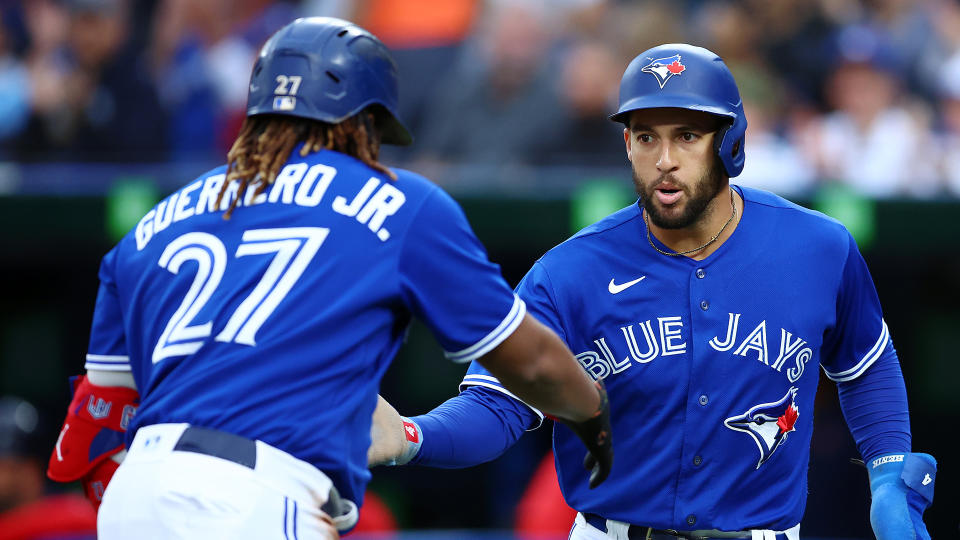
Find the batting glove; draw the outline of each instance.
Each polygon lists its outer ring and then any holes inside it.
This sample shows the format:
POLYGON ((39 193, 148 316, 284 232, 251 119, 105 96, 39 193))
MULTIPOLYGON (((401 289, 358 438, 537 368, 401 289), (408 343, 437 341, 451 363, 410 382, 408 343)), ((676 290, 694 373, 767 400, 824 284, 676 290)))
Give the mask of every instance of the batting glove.
POLYGON ((930 536, 922 519, 923 512, 932 503, 933 499, 937 464, 932 456, 922 453, 911 453, 907 454, 887 454, 879 457, 866 464, 868 469, 872 499, 870 515, 871 525, 878 540, 930 540, 930 536))
POLYGON ((572 422, 568 420, 557 419, 570 428, 586 445, 588 452, 584 459, 584 467, 591 472, 589 486, 592 490, 606 479, 612 467, 613 457, 611 434, 610 409, 606 391, 600 379, 595 384, 601 398, 601 404, 593 417, 581 422, 572 422))

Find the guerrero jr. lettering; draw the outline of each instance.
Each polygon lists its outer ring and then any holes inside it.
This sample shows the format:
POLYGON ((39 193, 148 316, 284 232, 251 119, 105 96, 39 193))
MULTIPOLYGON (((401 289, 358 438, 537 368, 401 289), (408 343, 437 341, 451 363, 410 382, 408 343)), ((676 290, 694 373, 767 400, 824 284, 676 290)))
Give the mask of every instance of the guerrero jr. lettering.
MULTIPOLYGON (((225 174, 217 174, 192 183, 160 202, 141 219, 136 228, 135 235, 138 250, 143 250, 154 236, 171 225, 197 215, 226 210, 237 195, 239 185, 236 181, 230 184, 218 208, 216 201, 225 178, 225 174)), ((238 202, 238 206, 252 206, 265 203, 276 204, 293 204, 304 207, 315 207, 320 204, 337 173, 337 169, 320 163, 309 167, 306 163, 294 163, 285 166, 278 174, 273 184, 265 191, 254 196, 255 190, 247 190, 243 199, 238 202)), ((335 212, 355 219, 376 235, 379 240, 385 242, 392 236, 384 224, 387 218, 397 212, 406 201, 405 194, 389 182, 383 182, 371 176, 355 195, 348 197, 341 195, 334 197, 330 204, 335 212)))

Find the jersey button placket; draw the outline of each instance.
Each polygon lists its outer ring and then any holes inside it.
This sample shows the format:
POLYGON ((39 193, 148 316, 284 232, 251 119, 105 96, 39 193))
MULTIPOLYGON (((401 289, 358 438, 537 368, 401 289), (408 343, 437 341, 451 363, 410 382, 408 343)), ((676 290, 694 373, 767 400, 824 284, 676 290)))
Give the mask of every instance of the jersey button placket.
MULTIPOLYGON (((693 472, 707 469, 703 465, 703 458, 696 450, 703 450, 703 442, 698 435, 693 435, 684 445, 683 469, 690 478, 691 483, 689 485, 682 481, 678 486, 678 509, 697 510, 698 490, 692 486, 700 484, 693 481, 693 476, 703 473, 693 472)), ((707 325, 709 302, 706 297, 710 294, 705 279, 707 271, 703 268, 696 267, 690 269, 689 280, 691 327, 691 340, 695 327, 707 325)), ((704 411, 708 401, 702 381, 695 371, 690 381, 687 407, 689 414, 699 416, 696 411, 704 411)), ((697 518, 694 512, 675 516, 687 523, 687 528, 693 531, 697 518)), ((693 364, 705 361, 701 354, 697 355, 695 346, 687 352, 693 355, 693 364)))

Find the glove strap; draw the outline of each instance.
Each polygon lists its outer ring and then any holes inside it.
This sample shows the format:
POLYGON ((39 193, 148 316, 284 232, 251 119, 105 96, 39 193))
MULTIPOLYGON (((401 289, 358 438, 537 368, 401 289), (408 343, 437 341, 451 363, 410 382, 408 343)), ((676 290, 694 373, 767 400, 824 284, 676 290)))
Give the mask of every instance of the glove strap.
POLYGON ((932 503, 936 473, 936 460, 928 454, 920 453, 898 453, 882 455, 867 463, 871 491, 875 491, 881 485, 902 480, 904 484, 924 498, 928 504, 932 503))
POLYGON ((901 478, 906 485, 922 496, 926 500, 928 504, 932 503, 934 495, 934 487, 936 476, 936 462, 934 458, 928 454, 916 453, 911 453, 906 456, 901 474, 901 478))

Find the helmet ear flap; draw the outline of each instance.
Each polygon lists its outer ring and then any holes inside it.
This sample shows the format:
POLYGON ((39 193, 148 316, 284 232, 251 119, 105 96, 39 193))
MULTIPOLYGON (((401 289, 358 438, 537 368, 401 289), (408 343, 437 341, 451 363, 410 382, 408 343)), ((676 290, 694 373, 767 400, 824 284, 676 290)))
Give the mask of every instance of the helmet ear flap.
POLYGON ((733 129, 737 127, 737 122, 735 119, 733 122, 726 124, 716 132, 713 143, 715 153, 723 165, 726 172, 729 177, 737 177, 742 171, 745 163, 744 148, 744 129, 733 129))

